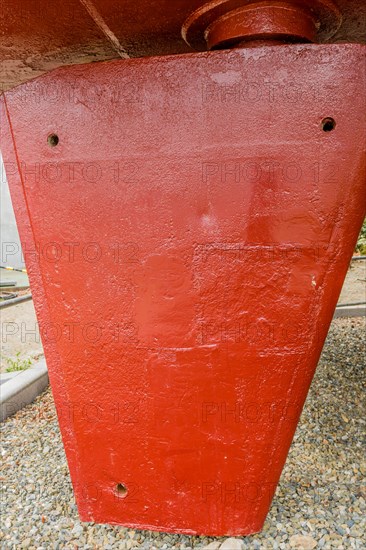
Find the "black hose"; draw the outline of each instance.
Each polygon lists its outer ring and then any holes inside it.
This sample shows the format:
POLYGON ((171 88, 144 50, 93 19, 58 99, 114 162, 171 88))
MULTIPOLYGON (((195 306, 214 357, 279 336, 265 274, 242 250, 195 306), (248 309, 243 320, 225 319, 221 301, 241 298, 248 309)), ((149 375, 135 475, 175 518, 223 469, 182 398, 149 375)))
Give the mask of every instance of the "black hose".
POLYGON ((0 302, 0 309, 6 308, 11 306, 14 305, 31 300, 32 300, 32 294, 28 294, 23 296, 22 296, 12 299, 6 300, 2 302, 0 302))

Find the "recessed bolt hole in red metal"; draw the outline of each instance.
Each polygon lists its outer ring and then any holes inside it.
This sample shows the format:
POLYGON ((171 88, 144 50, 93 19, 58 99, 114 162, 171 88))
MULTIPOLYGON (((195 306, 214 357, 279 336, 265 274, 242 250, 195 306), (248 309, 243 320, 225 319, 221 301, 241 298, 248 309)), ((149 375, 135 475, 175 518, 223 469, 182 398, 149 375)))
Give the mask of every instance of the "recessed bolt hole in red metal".
POLYGON ((336 123, 334 119, 330 117, 326 117, 328 118, 324 118, 322 122, 322 127, 324 132, 330 132, 335 129, 336 125, 336 123))
POLYGON ((58 138, 57 134, 50 134, 47 139, 48 143, 50 147, 55 147, 57 146, 59 142, 59 136, 58 138))
POLYGON ((128 490, 126 486, 121 483, 120 483, 116 485, 116 492, 120 498, 124 498, 127 497, 128 493, 128 490))

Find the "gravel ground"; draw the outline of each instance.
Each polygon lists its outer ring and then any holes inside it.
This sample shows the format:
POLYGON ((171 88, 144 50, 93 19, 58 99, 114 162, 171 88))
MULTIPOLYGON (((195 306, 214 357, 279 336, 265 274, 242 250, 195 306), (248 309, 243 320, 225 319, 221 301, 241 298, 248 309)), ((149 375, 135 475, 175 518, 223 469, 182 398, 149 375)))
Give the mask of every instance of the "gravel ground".
POLYGON ((328 548, 346 549, 351 548, 366 549, 365 527, 366 497, 364 478, 366 467, 362 438, 365 433, 363 382, 365 378, 365 346, 364 342, 365 320, 357 318, 334 321, 278 488, 262 534, 240 539, 217 539, 128 530, 123 528, 79 523, 50 391, 45 392, 36 402, 2 424, 3 459, 1 477, 3 485, 1 530, 2 548, 69 549, 146 549, 185 550, 206 548, 232 550, 243 548, 257 549, 328 548))

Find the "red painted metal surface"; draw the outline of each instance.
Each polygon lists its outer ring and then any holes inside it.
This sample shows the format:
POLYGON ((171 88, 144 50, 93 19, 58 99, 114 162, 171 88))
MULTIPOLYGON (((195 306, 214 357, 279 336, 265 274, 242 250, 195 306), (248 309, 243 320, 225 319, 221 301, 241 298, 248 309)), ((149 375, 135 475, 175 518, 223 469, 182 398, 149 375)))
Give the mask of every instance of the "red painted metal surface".
MULTIPOLYGON (((207 0, 122 0, 64 0, 60 2, 53 2, 49 0, 1 0, 0 19, 0 86, 5 90, 53 68, 63 65, 116 58, 125 53, 131 57, 136 57, 185 53, 191 50, 182 37, 182 24, 192 13, 206 5, 207 0)), ((366 1, 360 0, 306 0, 307 4, 314 5, 335 3, 341 14, 340 26, 333 36, 323 35, 319 37, 319 42, 366 42, 366 1)), ((214 0, 210 4, 232 4, 234 0, 214 0)), ((204 40, 197 48, 205 50, 206 46, 204 40)), ((245 4, 248 0, 236 1, 237 6, 245 4)))
POLYGON ((364 47, 356 45, 296 45, 112 62, 60 69, 7 93, 1 104, 1 145, 28 268, 65 447, 81 519, 177 532, 218 535, 254 533, 263 526, 323 344, 365 212, 365 172, 364 47))
POLYGON ((205 4, 191 14, 183 25, 182 34, 188 44, 198 50, 205 49, 226 48, 256 40, 262 40, 268 38, 276 42, 324 42, 335 36, 342 24, 342 13, 332 0, 217 0, 205 4))

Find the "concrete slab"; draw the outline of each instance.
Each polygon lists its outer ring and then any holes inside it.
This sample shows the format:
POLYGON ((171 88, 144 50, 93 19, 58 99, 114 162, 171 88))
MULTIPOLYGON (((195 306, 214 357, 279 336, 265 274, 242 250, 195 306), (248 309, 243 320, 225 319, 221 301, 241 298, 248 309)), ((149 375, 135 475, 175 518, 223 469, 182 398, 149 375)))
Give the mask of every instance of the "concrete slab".
POLYGON ((15 374, 11 376, 0 386, 0 422, 32 402, 49 384, 48 372, 45 360, 44 358, 37 362, 37 364, 27 370, 15 373, 5 373, 5 378, 7 374, 15 374))
POLYGON ((6 372, 2 374, 0 374, 0 385, 2 385, 4 384, 13 378, 18 375, 24 371, 17 371, 13 372, 6 372))
POLYGON ((34 307, 33 301, 29 301, 4 309, 0 309, 0 372, 5 372, 8 366, 7 358, 17 359, 18 355, 21 360, 31 359, 33 364, 36 364, 38 360, 43 354, 43 349, 34 307))
POLYGON ((365 317, 366 315, 366 305, 357 305, 359 306, 337 307, 333 318, 348 317, 365 317))

